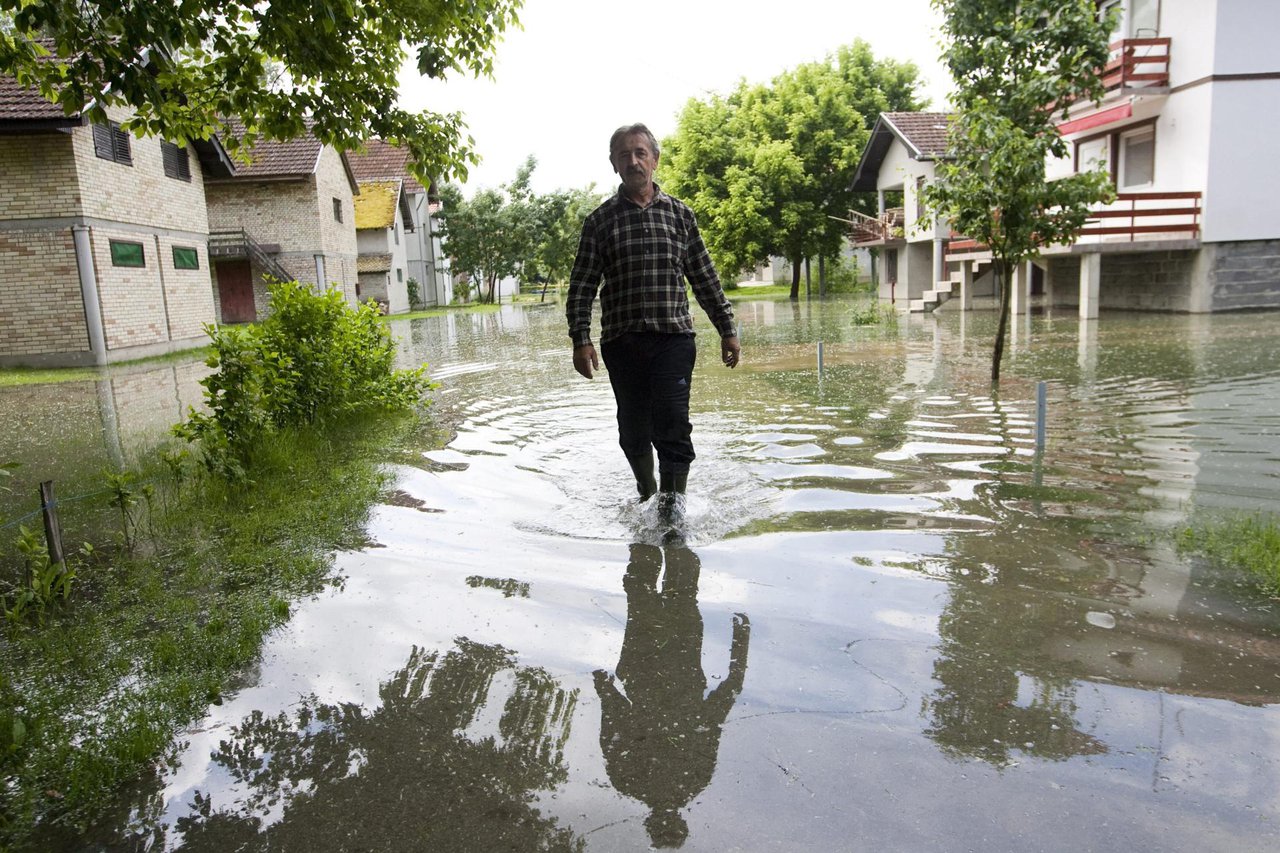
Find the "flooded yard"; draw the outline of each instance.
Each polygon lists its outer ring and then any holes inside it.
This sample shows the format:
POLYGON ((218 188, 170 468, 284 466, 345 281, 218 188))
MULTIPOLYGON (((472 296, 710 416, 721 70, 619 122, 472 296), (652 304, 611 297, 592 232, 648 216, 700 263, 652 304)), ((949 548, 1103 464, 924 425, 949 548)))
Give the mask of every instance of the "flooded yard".
MULTIPOLYGON (((440 385, 434 411, 454 436, 447 447, 396 469, 396 484, 369 524, 370 547, 336 555, 342 584, 298 606, 241 687, 180 738, 174 762, 128 797, 117 836, 93 849, 278 850, 901 850, 1274 850, 1280 843, 1280 603, 1176 548, 1175 532, 1202 514, 1231 509, 1280 511, 1280 334, 1275 315, 1108 315, 1084 325, 1071 316, 1038 316, 1016 323, 998 395, 988 383, 994 315, 943 313, 859 328, 851 303, 751 302, 735 294, 745 356, 734 372, 717 363, 705 324, 693 391, 695 447, 684 543, 666 545, 653 506, 639 506, 617 438, 608 379, 583 380, 572 371, 562 314, 555 305, 394 323, 405 365, 426 361, 440 385), (1046 382, 1045 448, 1036 452, 1037 383, 1046 382)), ((197 396, 198 365, 143 370, 95 383, 0 390, 3 455, 21 460, 72 454, 97 466, 131 455, 197 396)))

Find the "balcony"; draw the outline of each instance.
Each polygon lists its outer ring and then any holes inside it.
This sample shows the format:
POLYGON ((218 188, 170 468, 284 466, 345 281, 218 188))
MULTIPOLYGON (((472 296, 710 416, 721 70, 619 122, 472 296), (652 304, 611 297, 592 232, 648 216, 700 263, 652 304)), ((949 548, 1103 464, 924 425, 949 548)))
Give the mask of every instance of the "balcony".
POLYGON ((850 211, 851 220, 842 220, 850 225, 850 239, 854 247, 883 245, 894 241, 903 239, 905 222, 905 208, 890 208, 877 218, 854 211, 850 211))
MULTIPOLYGON (((1070 253, 1074 246, 1105 244, 1111 249, 1142 251, 1152 243, 1173 240, 1198 240, 1200 233, 1202 205, 1200 191, 1173 192, 1120 193, 1112 204, 1092 211, 1074 243, 1069 246, 1044 247, 1043 255, 1070 253)), ((990 261, 990 249, 976 241, 961 235, 953 234, 946 248, 946 261, 990 261)))
POLYGON ((1132 38, 1118 41, 1110 45, 1111 57, 1102 72, 1102 81, 1108 95, 1132 89, 1167 88, 1169 84, 1170 38, 1132 38))

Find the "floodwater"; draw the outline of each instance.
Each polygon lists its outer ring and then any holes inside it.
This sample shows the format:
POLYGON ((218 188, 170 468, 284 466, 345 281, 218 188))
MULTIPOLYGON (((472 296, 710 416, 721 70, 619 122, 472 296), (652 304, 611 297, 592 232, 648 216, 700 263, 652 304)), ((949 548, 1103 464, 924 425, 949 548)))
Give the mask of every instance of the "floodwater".
POLYGON ((241 689, 180 737, 177 761, 131 806, 133 818, 111 849, 258 850, 924 850, 1275 850, 1280 843, 1280 605, 1175 548, 1174 533, 1199 513, 1229 509, 1280 511, 1280 334, 1275 315, 1043 317, 1016 324, 998 396, 988 384, 992 315, 903 317, 897 327, 851 325, 851 304, 738 301, 745 360, 734 372, 720 366, 706 325, 694 385, 695 462, 682 544, 666 544, 653 507, 639 506, 619 448, 607 377, 588 382, 573 374, 561 312, 554 306, 396 323, 405 364, 426 360, 441 385, 434 410, 457 437, 413 466, 397 466, 397 484, 369 523, 370 548, 336 555, 342 585, 297 606, 241 689), (1046 386, 1045 445, 1036 452, 1037 382, 1046 386))

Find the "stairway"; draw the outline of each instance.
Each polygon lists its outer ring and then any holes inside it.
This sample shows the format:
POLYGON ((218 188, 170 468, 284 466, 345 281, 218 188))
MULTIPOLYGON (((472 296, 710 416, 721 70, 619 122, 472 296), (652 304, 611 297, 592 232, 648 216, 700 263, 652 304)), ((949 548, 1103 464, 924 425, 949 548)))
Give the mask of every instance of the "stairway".
POLYGON ((921 298, 909 300, 909 311, 915 313, 931 312, 951 297, 952 293, 960 287, 960 281, 958 277, 949 280, 937 282, 932 290, 925 291, 921 298))
POLYGON ((212 260, 236 258, 248 259, 261 275, 281 281, 289 281, 294 278, 271 255, 266 247, 258 242, 244 230, 210 232, 207 252, 212 260))

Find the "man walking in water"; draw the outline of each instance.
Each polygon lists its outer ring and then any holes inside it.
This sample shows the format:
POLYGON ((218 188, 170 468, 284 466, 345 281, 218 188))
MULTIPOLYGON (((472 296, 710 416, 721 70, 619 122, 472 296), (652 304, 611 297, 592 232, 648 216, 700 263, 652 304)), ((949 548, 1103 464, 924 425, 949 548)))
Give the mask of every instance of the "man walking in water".
POLYGON ((696 355, 693 327, 686 291, 685 279, 720 335, 722 362, 732 369, 739 363, 740 349, 732 312, 689 206, 662 192, 652 179, 660 157, 658 141, 644 124, 635 124, 615 130, 610 142, 610 162, 622 181, 618 191, 585 219, 570 282, 566 311, 576 371, 589 380, 599 368, 599 358, 591 338, 591 308, 599 290, 602 306, 601 351, 615 396, 620 445, 629 462, 642 501, 660 491, 664 513, 674 515, 680 512, 690 464, 695 459, 689 417, 690 384, 696 355), (653 450, 657 450, 659 481, 655 480, 653 450))

